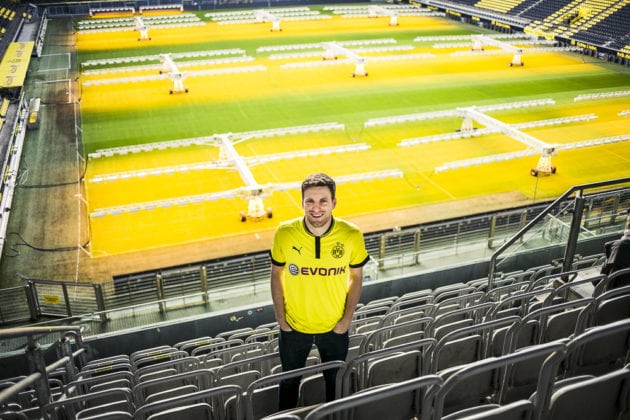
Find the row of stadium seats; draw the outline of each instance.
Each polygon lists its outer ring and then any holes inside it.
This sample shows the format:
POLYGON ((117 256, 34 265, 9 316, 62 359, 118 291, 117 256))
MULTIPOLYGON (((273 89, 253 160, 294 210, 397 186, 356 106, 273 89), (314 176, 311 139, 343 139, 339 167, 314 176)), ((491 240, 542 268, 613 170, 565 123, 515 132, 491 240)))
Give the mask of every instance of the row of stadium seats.
POLYGON ((0 53, 3 57, 10 42, 13 42, 21 26, 23 20, 28 20, 32 18, 32 14, 29 10, 29 7, 20 2, 14 2, 6 0, 2 0, 0 3, 0 53))
MULTIPOLYGON (((527 0, 515 1, 508 3, 499 1, 477 0, 455 0, 455 2, 468 6, 472 6, 500 13, 506 13, 510 15, 530 19, 534 22, 550 22, 558 16, 559 11, 573 3, 575 11, 580 6, 585 4, 590 7, 606 9, 610 8, 613 2, 587 2, 580 4, 576 4, 570 0, 552 1, 554 2, 545 1, 527 0)), ((630 11, 630 5, 625 4, 601 21, 592 26, 586 25, 571 37, 578 40, 595 45, 600 45, 619 50, 630 44, 627 24, 630 11)), ((566 23, 565 27, 570 26, 566 23)))
POLYGON ((630 39, 628 36, 628 31, 627 24, 630 20, 630 3, 626 5, 602 21, 591 27, 585 31, 581 31, 575 34, 574 38, 578 40, 597 45, 607 45, 612 48, 621 49, 630 43, 630 39))
MULTIPOLYGON (((299 408, 293 414, 299 418, 331 408, 324 407, 322 369, 339 368, 339 400, 329 406, 359 405, 352 418, 396 418, 403 418, 419 410, 425 418, 453 418, 458 410, 513 410, 547 418, 559 408, 550 389, 569 383, 578 387, 612 386, 627 379, 624 367, 628 350, 630 287, 614 283, 620 275, 602 276, 587 270, 538 276, 546 271, 539 268, 508 274, 488 292, 487 281, 479 280, 375 300, 358 307, 351 331, 351 349, 345 362, 320 363, 316 348, 311 354, 305 370, 281 373, 277 350, 278 329, 274 323, 252 328, 226 331, 214 337, 200 337, 178 343, 87 362, 70 381, 62 370, 49 375, 54 401, 43 408, 46 415, 58 418, 178 418, 187 415, 197 418, 259 418, 275 415, 278 381, 290 375, 303 376, 299 408), (378 404, 371 400, 391 393, 392 397, 378 404), (543 360, 553 354, 556 361, 545 367, 543 360), (414 396, 418 389, 423 389, 421 405, 414 396), (529 399, 533 392, 545 396, 545 400, 529 399), (384 415, 398 410, 401 417, 384 415), (483 408, 474 408, 482 401, 483 408)), ((35 390, 18 394, 7 407, 18 418, 27 418, 38 412, 35 390)), ((12 378, 4 382, 14 383, 21 378, 12 378)))

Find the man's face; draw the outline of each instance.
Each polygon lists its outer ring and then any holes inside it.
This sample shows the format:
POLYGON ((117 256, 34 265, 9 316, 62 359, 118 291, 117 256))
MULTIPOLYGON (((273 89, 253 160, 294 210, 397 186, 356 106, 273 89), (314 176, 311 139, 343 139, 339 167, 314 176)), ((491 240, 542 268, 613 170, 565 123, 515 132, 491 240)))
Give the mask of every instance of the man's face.
POLYGON ((323 186, 319 187, 311 187, 305 190, 302 204, 305 211, 305 217, 308 225, 314 228, 326 227, 330 223, 332 215, 332 210, 335 208, 336 200, 332 198, 329 188, 323 186))

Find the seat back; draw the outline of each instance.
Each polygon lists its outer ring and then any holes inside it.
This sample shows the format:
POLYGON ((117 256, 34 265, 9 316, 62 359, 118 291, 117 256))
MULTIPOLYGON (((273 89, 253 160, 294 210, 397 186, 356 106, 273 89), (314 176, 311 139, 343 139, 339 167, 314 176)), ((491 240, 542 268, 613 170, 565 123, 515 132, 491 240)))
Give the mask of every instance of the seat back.
POLYGON ((425 338, 425 339, 414 341, 383 349, 375 350, 371 352, 364 353, 356 357, 348 363, 343 373, 341 380, 341 387, 337 387, 338 397, 345 396, 366 388, 368 381, 368 369, 371 364, 380 359, 388 357, 396 354, 416 351, 423 355, 418 359, 421 364, 418 371, 414 369, 414 372, 419 372, 419 374, 424 374, 428 373, 428 367, 424 360, 436 344, 436 340, 432 338, 425 338))
MULTIPOLYGON (((198 369, 200 366, 199 358, 188 356, 176 357, 159 363, 151 364, 136 369, 135 374, 137 379, 144 377, 148 374, 168 369, 175 373, 179 373, 198 369)), ((169 356, 174 357, 173 352, 169 356)), ((178 352, 178 356, 182 356, 182 354, 178 352)))
POLYGON ((520 318, 516 316, 507 317, 466 326, 449 332, 438 339, 436 346, 433 349, 430 359, 431 363, 429 372, 436 373, 447 368, 459 365, 462 365, 476 361, 488 356, 491 350, 491 345, 498 345, 493 341, 494 335, 494 331, 511 326, 520 321, 520 318))
POLYGON ((549 409, 546 417, 556 420, 570 420, 579 418, 590 419, 600 418, 605 419, 626 418, 629 409, 630 369, 623 368, 600 376, 569 384, 554 391, 551 397, 549 409))
POLYGON ((214 420, 214 416, 212 411, 212 407, 207 403, 198 403, 180 407, 171 408, 156 413, 149 416, 147 420, 180 420, 184 418, 199 420, 214 420))
POLYGON ((149 395, 188 385, 194 385, 200 390, 204 390, 210 388, 214 382, 214 372, 204 369, 171 375, 166 377, 153 379, 138 383, 133 389, 134 400, 138 406, 145 403, 145 398, 149 395))
POLYGON ((613 289, 597 297, 595 311, 593 318, 593 325, 601 325, 625 319, 630 318, 630 286, 626 286, 614 289, 613 289))
MULTIPOLYGON (((157 401, 142 405, 136 409, 134 416, 135 420, 145 420, 152 415, 177 407, 185 407, 201 403, 208 404, 212 409, 212 416, 206 418, 214 420, 227 420, 228 416, 226 401, 231 400, 235 401, 236 412, 234 418, 242 418, 242 412, 240 411, 242 406, 242 391, 240 387, 233 385, 224 385, 198 391, 173 398, 157 401)), ((202 408, 196 408, 190 409, 197 413, 202 413, 201 416, 205 416, 208 412, 207 407, 202 408)), ((184 418, 197 419, 192 414, 189 416, 179 412, 175 418, 180 419, 184 418)), ((199 418, 204 419, 207 417, 200 417, 199 418)), ((170 419, 174 417, 166 417, 170 419)))
POLYGON ((173 361, 179 359, 186 358, 189 356, 187 352, 179 350, 174 349, 165 350, 161 352, 151 355, 144 357, 139 357, 135 359, 132 363, 134 370, 138 370, 144 367, 154 365, 160 364, 164 362, 173 361))
POLYGON ((279 383, 286 379, 300 377, 305 377, 323 372, 330 369, 338 369, 338 377, 337 384, 341 383, 339 377, 345 369, 346 365, 345 361, 331 361, 289 371, 264 376, 250 384, 245 393, 245 415, 248 420, 258 419, 275 413, 278 409, 278 391, 279 383))
POLYGON ((151 394, 148 395, 144 401, 145 405, 146 404, 166 399, 171 398, 182 396, 191 393, 199 391, 198 387, 194 385, 186 385, 151 394))
POLYGON ((445 420, 530 420, 534 418, 535 410, 535 406, 533 402, 529 400, 519 400, 512 403, 501 405, 490 404, 486 406, 479 406, 472 409, 460 411, 451 416, 442 417, 445 420))
POLYGON ((540 401, 547 401, 550 395, 550 391, 560 363, 566 351, 566 346, 561 343, 548 343, 527 348, 520 351, 495 358, 488 358, 472 363, 461 368, 440 373, 441 377, 445 378, 444 383, 437 391, 433 405, 434 409, 434 418, 440 418, 447 414, 456 412, 464 408, 468 408, 493 402, 499 404, 503 403, 504 385, 511 366, 520 363, 526 363, 533 359, 544 360, 538 372, 537 379, 536 392, 540 401))
POLYGON ((366 339, 362 343, 361 353, 365 353, 371 351, 383 348, 386 341, 394 337, 404 335, 411 332, 425 331, 433 320, 431 317, 425 317, 418 319, 381 327, 376 329, 368 334, 366 339))
POLYGON ((326 402, 325 380, 322 374, 315 374, 303 378, 299 385, 298 402, 298 406, 303 407, 310 406, 326 402))
POLYGON ((75 396, 63 399, 58 399, 42 407, 42 416, 45 418, 75 418, 77 413, 87 407, 95 407, 103 404, 115 402, 124 402, 130 406, 133 406, 133 397, 131 391, 126 388, 114 388, 75 396))
POLYGON ((76 420, 82 420, 88 418, 93 418, 96 416, 100 416, 114 412, 123 413, 127 413, 131 415, 135 411, 133 404, 129 404, 129 402, 124 400, 113 402, 84 409, 76 413, 76 420))
POLYGON ((397 353, 377 360, 368 365, 367 373, 366 386, 371 387, 399 382, 416 377, 421 376, 422 362, 422 354, 419 350, 414 350, 409 352, 397 353))
POLYGON ((424 405, 425 400, 432 400, 435 391, 442 381, 437 375, 426 375, 408 380, 393 384, 371 388, 318 406, 312 410, 306 415, 305 420, 329 419, 332 415, 344 412, 349 420, 383 419, 394 420, 406 420, 410 418, 420 418, 422 411, 430 410, 430 406, 424 405))
POLYGON ((254 370, 249 370, 247 371, 239 372, 228 375, 217 377, 215 381, 215 385, 220 385, 233 384, 245 389, 253 382, 258 379, 262 376, 261 372, 254 370))
POLYGON ((469 335, 471 336, 461 337, 447 342, 434 352, 432 362, 432 370, 437 373, 449 367, 465 365, 481 359, 483 340, 480 335, 469 335))
POLYGON ((580 374, 592 374, 596 376, 622 367, 627 363, 630 346, 630 319, 626 319, 591 328, 569 340, 567 344, 567 375, 572 376, 580 374))

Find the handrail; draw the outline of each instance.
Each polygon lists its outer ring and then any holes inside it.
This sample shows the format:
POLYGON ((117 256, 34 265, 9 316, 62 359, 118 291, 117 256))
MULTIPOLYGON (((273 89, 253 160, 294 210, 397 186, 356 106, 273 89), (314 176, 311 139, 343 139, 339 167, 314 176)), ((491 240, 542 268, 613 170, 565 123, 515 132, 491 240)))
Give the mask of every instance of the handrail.
POLYGON ((7 388, 0 391, 0 405, 6 401, 11 397, 16 394, 27 389, 42 377, 41 373, 35 372, 24 378, 19 381, 13 385, 7 388))
POLYGON ((20 327, 0 330, 0 340, 5 339, 17 337, 30 336, 38 334, 58 332, 70 332, 81 333, 84 327, 82 326, 51 326, 49 327, 20 327))
POLYGON ((50 327, 22 327, 0 330, 0 338, 22 337, 26 336, 29 340, 25 350, 28 362, 34 372, 0 392, 0 405, 21 391, 23 391, 34 385, 38 402, 42 407, 49 402, 51 393, 48 382, 48 374, 53 372, 65 365, 67 374, 72 380, 75 372, 71 365, 74 359, 84 353, 85 349, 81 347, 72 353, 68 338, 73 335, 78 345, 82 344, 81 334, 84 328, 83 326, 52 326, 50 327), (46 366, 41 348, 33 336, 39 334, 52 332, 61 333, 59 358, 52 363, 46 366))
POLYGON ((513 236, 509 239, 494 252, 490 259, 488 279, 488 291, 493 288, 495 270, 498 257, 508 248, 512 245, 541 220, 545 217, 560 203, 577 191, 581 192, 587 189, 593 189, 630 182, 630 177, 626 177, 617 179, 578 185, 572 187, 546 207, 543 211, 536 216, 513 236))

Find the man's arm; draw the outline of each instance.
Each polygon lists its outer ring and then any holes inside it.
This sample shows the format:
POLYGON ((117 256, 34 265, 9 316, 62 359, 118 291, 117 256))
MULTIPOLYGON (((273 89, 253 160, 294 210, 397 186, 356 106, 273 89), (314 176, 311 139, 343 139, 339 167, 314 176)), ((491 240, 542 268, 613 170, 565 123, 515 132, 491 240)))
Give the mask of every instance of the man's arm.
POLYGON ((341 334, 346 332, 350 328, 355 310, 359 302, 362 289, 363 274, 363 270, 362 266, 357 268, 350 268, 350 273, 348 293, 347 293, 345 309, 343 318, 336 325, 333 330, 336 333, 341 334))
POLYGON ((284 267, 271 264, 271 280, 270 285, 275 318, 280 328, 285 331, 291 331, 292 329, 289 325, 286 320, 283 286, 282 284, 283 280, 284 267))

